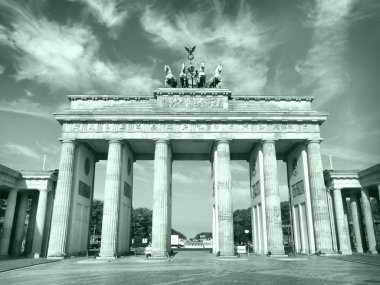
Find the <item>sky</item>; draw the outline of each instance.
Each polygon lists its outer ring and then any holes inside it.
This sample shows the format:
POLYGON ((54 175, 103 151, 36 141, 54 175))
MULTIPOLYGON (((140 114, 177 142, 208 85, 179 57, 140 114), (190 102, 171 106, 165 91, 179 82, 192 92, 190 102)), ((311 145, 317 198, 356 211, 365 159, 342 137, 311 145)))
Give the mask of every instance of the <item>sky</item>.
MULTIPOLYGON (((154 88, 162 87, 165 75, 162 67, 168 63, 175 76, 186 57, 184 46, 196 45, 195 64, 204 61, 210 75, 219 63, 223 64, 223 85, 237 95, 290 95, 315 97, 313 105, 316 110, 329 112, 328 120, 321 126, 321 134, 324 139, 321 149, 324 168, 330 168, 328 155, 331 154, 334 169, 362 169, 380 162, 379 74, 380 70, 380 0, 254 0, 250 1, 158 0, 36 0, 32 1, 0 0, 0 164, 16 169, 42 169, 43 155, 47 155, 45 169, 57 169, 59 165, 61 128, 52 115, 56 111, 64 109, 68 106, 67 94, 151 94, 154 88)), ((211 167, 209 162, 183 162, 175 161, 173 165, 173 227, 191 237, 202 231, 211 231, 211 167)), ((149 161, 137 161, 134 166, 134 207, 152 207, 153 163, 149 161)), ((231 163, 233 183, 233 209, 249 208, 248 166, 246 162, 236 161, 231 163)), ((96 165, 95 198, 103 199, 105 160, 96 165)), ((287 199, 286 175, 283 163, 279 163, 281 200, 287 199)))

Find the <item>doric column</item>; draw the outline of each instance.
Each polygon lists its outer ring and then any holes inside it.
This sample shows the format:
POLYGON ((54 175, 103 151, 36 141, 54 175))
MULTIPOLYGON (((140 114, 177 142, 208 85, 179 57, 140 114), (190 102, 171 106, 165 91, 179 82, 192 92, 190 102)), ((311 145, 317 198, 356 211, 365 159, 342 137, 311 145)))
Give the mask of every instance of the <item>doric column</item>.
POLYGON ((379 214, 380 212, 380 184, 377 184, 377 188, 378 192, 377 190, 378 197, 377 202, 379 214))
POLYGON ((369 253, 377 254, 376 247, 376 240, 375 236, 373 223, 372 212, 370 202, 370 198, 369 194, 368 189, 364 188, 361 189, 361 194, 363 210, 364 219, 368 242, 368 247, 369 253))
POLYGON ((28 201, 28 195, 26 192, 22 192, 19 202, 19 204, 16 223, 15 225, 15 229, 13 243, 11 251, 11 255, 15 257, 19 256, 21 252, 21 246, 25 231, 25 224, 26 216, 28 201))
POLYGON ((337 227, 339 243, 339 251, 343 254, 352 254, 352 253, 349 236, 349 229, 348 231, 346 220, 345 222, 344 208, 342 200, 342 196, 341 189, 333 189, 334 199, 334 203, 335 215, 337 227))
POLYGON ((38 204, 38 198, 33 198, 32 200, 31 207, 29 215, 29 219, 27 231, 25 246, 24 255, 28 255, 31 253, 32 249, 34 233, 35 226, 35 222, 38 204))
POLYGON ((75 145, 74 141, 68 140, 63 140, 62 145, 61 156, 60 161, 58 178, 55 197, 53 214, 52 219, 50 237, 48 252, 48 258, 64 258, 65 256, 69 216, 70 216, 70 208, 73 174, 73 169, 75 154, 75 145))
POLYGON ((230 158, 229 142, 225 140, 216 141, 216 147, 217 161, 216 168, 217 182, 216 180, 218 195, 218 221, 219 243, 220 256, 234 256, 234 246, 233 223, 232 189, 231 181, 230 158))
POLYGON ((121 158, 122 142, 118 140, 109 141, 108 159, 107 163, 105 187, 104 198, 104 206, 102 224, 101 246, 99 256, 102 258, 115 258, 117 255, 117 241, 118 231, 119 209, 119 200, 121 185, 121 158))
POLYGON ((168 206, 170 186, 170 176, 168 164, 171 163, 169 151, 170 151, 170 143, 166 140, 157 140, 155 143, 154 168, 153 203, 152 240, 152 257, 166 257, 170 249, 168 247, 168 239, 171 239, 168 235, 168 228, 169 224, 168 219, 168 206))
POLYGON ((350 196, 350 201, 352 216, 353 226, 355 235, 356 245, 356 249, 358 253, 363 253, 362 238, 362 218, 359 211, 359 201, 357 193, 351 191, 350 196))
POLYGON ((267 234, 268 251, 272 254, 284 254, 283 239, 281 216, 280 203, 279 188, 277 170, 277 165, 275 145, 275 141, 264 141, 262 146, 263 152, 263 160, 264 184, 264 188, 266 212, 267 234))
POLYGON ((3 228, 1 233, 0 244, 0 256, 7 256, 9 248, 13 222, 16 204, 17 196, 17 189, 12 189, 14 190, 10 190, 8 194, 7 205, 3 224, 3 228))
POLYGON ((40 190, 38 201, 38 206, 35 221, 35 228, 33 238, 33 244, 31 254, 33 256, 36 258, 40 257, 41 253, 41 249, 43 237, 45 221, 47 204, 47 200, 48 194, 47 190, 40 190))
POLYGON ((258 242, 257 225, 256 208, 256 206, 251 206, 251 215, 252 219, 251 223, 252 227, 252 238, 253 244, 253 252, 258 252, 258 242))
POLYGON ((332 239, 329 216, 326 193, 326 189, 324 183, 323 170, 320 149, 320 145, 319 141, 309 141, 307 145, 307 153, 309 170, 309 174, 311 198, 311 202, 313 214, 315 239, 317 252, 326 253, 332 253, 332 239))

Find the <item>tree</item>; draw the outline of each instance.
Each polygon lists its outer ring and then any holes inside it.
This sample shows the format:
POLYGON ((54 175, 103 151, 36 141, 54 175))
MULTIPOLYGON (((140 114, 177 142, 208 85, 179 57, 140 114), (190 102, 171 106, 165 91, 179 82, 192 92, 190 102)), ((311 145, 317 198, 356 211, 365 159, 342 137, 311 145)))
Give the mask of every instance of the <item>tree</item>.
POLYGON ((180 239, 181 238, 186 240, 187 238, 184 234, 180 232, 175 230, 175 229, 172 228, 171 230, 171 234, 174 235, 178 235, 180 239))
POLYGON ((211 239, 212 237, 212 233, 210 232, 203 232, 196 234, 194 238, 195 239, 199 240, 201 235, 204 235, 206 239, 211 239))
POLYGON ((247 208, 249 209, 239 209, 234 211, 233 214, 233 218, 234 238, 234 242, 239 244, 242 243, 247 243, 247 241, 251 242, 252 240, 252 236, 251 231, 252 233, 251 218, 251 208, 247 208), (249 230, 249 233, 245 233, 245 230, 249 230))
POLYGON ((91 225, 91 234, 93 234, 94 233, 94 229, 95 227, 95 234, 100 235, 101 235, 102 226, 103 210, 103 201, 94 199, 92 206, 91 225))
POLYGON ((147 208, 137 208, 132 210, 131 232, 131 237, 150 238, 150 237, 152 230, 152 210, 147 208))
POLYGON ((287 226, 291 224, 290 209, 290 203, 287 201, 283 201, 280 203, 281 213, 282 225, 285 226, 285 225, 287 226))

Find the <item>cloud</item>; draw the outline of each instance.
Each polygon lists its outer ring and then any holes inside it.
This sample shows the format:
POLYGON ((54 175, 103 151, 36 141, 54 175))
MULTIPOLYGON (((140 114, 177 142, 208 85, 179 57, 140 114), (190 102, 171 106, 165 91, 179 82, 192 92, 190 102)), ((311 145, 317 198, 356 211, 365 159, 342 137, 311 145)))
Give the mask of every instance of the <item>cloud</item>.
POLYGON ((24 89, 25 94, 29 97, 33 97, 34 96, 33 92, 29 91, 31 90, 24 89))
MULTIPOLYGON (((148 6, 142 14, 141 19, 142 26, 154 43, 170 49, 170 52, 185 54, 182 43, 189 45, 198 44, 195 54, 197 62, 204 61, 206 65, 206 70, 209 79, 214 73, 215 67, 220 63, 224 65, 223 78, 223 86, 233 89, 235 93, 250 94, 260 94, 267 81, 267 63, 270 51, 275 44, 267 32, 269 28, 263 27, 254 20, 256 16, 248 5, 242 4, 235 17, 229 17, 223 12, 224 8, 222 2, 212 2, 213 4, 203 2, 203 9, 187 13, 172 14, 168 11, 157 11, 148 6)), ((180 61, 173 63, 180 68, 180 61)))
POLYGON ((326 142, 323 145, 321 149, 322 154, 325 155, 331 154, 333 159, 333 163, 334 167, 338 167, 334 161, 334 158, 341 159, 352 162, 348 164, 339 162, 339 168, 345 169, 349 168, 350 169, 361 169, 372 165, 380 161, 380 155, 377 153, 371 153, 367 151, 364 151, 360 149, 356 149, 353 147, 348 146, 333 144, 333 145, 326 142))
POLYGON ((308 20, 305 25, 314 29, 313 32, 311 48, 307 52, 306 58, 298 63, 295 68, 302 78, 302 83, 299 89, 300 93, 308 93, 316 98, 315 103, 320 106, 333 99, 342 95, 348 89, 350 82, 350 77, 347 71, 344 57, 346 50, 348 34, 348 18, 354 0, 339 0, 335 1, 323 0, 316 0, 314 8, 308 11, 308 20))
POLYGON ((95 18, 99 23, 105 26, 110 29, 112 36, 116 36, 117 30, 123 25, 125 21, 128 17, 128 12, 123 5, 123 1, 117 0, 109 0, 105 1, 101 0, 71 0, 73 1, 80 2, 86 5, 87 9, 95 18))
POLYGON ((51 110, 47 107, 40 104, 36 102, 33 102, 28 99, 23 98, 21 99, 17 99, 12 101, 0 100, 0 111, 2 111, 21 114, 24 115, 32 116, 45 119, 54 120, 56 120, 55 119, 52 114, 52 110, 51 110))
POLYGON ((5 0, 0 3, 10 14, 12 20, 9 27, 0 25, 0 43, 6 46, 12 50, 15 63, 16 72, 14 76, 16 80, 33 80, 38 83, 47 85, 53 90, 63 90, 75 93, 109 93, 138 94, 150 92, 159 82, 151 77, 152 69, 141 66, 122 59, 115 63, 107 59, 100 59, 100 43, 89 27, 76 23, 68 25, 60 25, 42 16, 37 16, 26 6, 21 6, 5 0))
POLYGON ((5 67, 2 65, 0 65, 0 75, 4 73, 5 71, 5 67))
POLYGON ((9 142, 3 144, 2 147, 3 152, 6 153, 11 156, 26 157, 34 159, 39 159, 41 156, 33 149, 28 146, 21 145, 9 142))

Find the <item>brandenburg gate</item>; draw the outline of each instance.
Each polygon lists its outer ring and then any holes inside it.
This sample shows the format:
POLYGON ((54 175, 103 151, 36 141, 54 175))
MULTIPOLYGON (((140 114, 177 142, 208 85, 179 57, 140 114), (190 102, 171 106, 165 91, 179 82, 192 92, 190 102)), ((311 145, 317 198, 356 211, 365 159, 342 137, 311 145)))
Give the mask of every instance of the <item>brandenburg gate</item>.
POLYGON ((93 197, 95 162, 107 159, 100 258, 114 258, 129 252, 130 230, 133 188, 133 163, 137 160, 154 160, 153 212, 152 231, 152 258, 165 258, 171 251, 172 173, 172 160, 210 160, 212 169, 213 207, 213 252, 219 256, 234 256, 233 214, 230 160, 244 160, 249 162, 249 175, 252 212, 252 222, 254 249, 259 254, 284 254, 277 161, 282 160, 287 162, 295 241, 307 253, 329 253, 333 251, 332 231, 326 195, 320 149, 320 126, 327 118, 326 114, 311 110, 311 97, 259 96, 233 95, 230 90, 222 88, 222 64, 216 68, 214 76, 207 82, 204 62, 197 71, 192 63, 195 47, 186 48, 190 62, 188 67, 183 63, 178 83, 167 64, 164 69, 166 73, 165 88, 159 88, 150 95, 127 96, 115 95, 69 95, 70 109, 54 115, 62 126, 62 149, 48 249, 48 258, 63 258, 67 256, 85 254, 88 246, 89 222, 93 197))
POLYGON ((127 96, 113 95, 69 95, 70 109, 54 115, 62 126, 62 148, 48 250, 48 258, 62 258, 66 256, 83 254, 87 251, 90 213, 93 196, 95 162, 107 159, 104 199, 104 212, 100 258, 114 258, 129 251, 130 227, 133 187, 133 163, 137 160, 154 160, 154 173, 148 174, 154 176, 152 241, 152 257, 165 257, 170 251, 172 195, 172 160, 209 160, 212 166, 213 204, 213 251, 221 256, 234 256, 232 194, 230 160, 245 160, 249 162, 249 173, 252 208, 253 239, 255 252, 263 254, 284 254, 277 166, 277 160, 284 160, 288 166, 288 179, 295 226, 298 230, 296 239, 302 240, 303 248, 312 253, 319 251, 323 253, 332 252, 332 235, 320 151, 320 125, 326 120, 327 114, 311 110, 311 97, 253 96, 234 95, 230 90, 221 88, 179 88, 167 87, 155 90, 152 95, 127 96))

